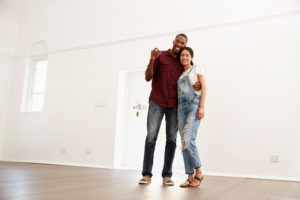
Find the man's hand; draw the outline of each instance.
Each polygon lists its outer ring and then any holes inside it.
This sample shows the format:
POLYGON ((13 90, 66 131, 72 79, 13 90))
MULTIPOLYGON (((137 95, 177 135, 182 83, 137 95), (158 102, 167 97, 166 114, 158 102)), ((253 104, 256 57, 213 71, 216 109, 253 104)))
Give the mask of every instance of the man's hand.
POLYGON ((193 87, 196 91, 200 91, 201 89, 201 85, 199 80, 198 82, 196 82, 193 86, 193 87))
POLYGON ((157 48, 156 48, 152 50, 151 53, 151 59, 153 60, 157 58, 160 54, 161 53, 159 49, 157 48))
POLYGON ((147 68, 145 72, 145 79, 147 82, 152 80, 152 79, 154 75, 153 67, 154 61, 160 54, 160 50, 157 48, 156 48, 152 50, 151 53, 151 58, 147 68))

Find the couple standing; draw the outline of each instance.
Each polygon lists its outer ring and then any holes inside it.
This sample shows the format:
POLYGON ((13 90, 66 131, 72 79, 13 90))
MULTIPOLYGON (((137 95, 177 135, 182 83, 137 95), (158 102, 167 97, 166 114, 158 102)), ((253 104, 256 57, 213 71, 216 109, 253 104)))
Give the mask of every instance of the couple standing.
POLYGON ((171 178, 172 174, 172 165, 175 153, 178 128, 180 133, 182 144, 182 148, 185 170, 188 177, 186 181, 179 186, 184 187, 195 187, 199 186, 203 178, 201 170, 201 165, 196 144, 197 131, 200 124, 200 120, 204 117, 204 107, 206 92, 206 88, 203 69, 200 66, 194 65, 192 61, 194 54, 192 49, 186 46, 188 38, 185 34, 178 34, 175 38, 172 49, 160 52, 157 48, 151 51, 151 58, 145 73, 146 82, 152 80, 152 89, 149 100, 149 107, 147 121, 147 135, 145 143, 143 169, 142 173, 143 177, 139 182, 141 184, 147 184, 151 182, 153 161, 154 151, 159 130, 164 114, 166 122, 166 141, 164 161, 164 166, 162 172, 163 184, 168 185, 175 185, 171 178))

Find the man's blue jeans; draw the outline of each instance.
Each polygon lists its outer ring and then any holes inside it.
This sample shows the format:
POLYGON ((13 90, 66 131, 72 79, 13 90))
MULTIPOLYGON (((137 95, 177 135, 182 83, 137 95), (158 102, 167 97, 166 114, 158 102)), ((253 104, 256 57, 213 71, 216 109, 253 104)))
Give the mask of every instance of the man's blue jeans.
POLYGON ((164 165, 162 173, 162 177, 172 177, 172 166, 176 148, 176 143, 178 127, 177 114, 177 108, 166 108, 159 105, 149 100, 149 107, 147 121, 147 135, 145 143, 144 157, 143 166, 143 170, 142 175, 152 177, 153 160, 156 142, 161 123, 163 117, 165 114, 166 126, 166 141, 165 150, 164 165))

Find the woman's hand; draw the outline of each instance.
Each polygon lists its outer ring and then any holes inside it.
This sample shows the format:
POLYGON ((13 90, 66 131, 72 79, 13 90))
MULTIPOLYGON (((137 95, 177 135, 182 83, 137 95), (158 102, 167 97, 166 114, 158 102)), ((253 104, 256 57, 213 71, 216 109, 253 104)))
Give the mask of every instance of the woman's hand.
POLYGON ((197 114, 197 117, 200 121, 200 119, 204 118, 204 107, 199 107, 197 114))

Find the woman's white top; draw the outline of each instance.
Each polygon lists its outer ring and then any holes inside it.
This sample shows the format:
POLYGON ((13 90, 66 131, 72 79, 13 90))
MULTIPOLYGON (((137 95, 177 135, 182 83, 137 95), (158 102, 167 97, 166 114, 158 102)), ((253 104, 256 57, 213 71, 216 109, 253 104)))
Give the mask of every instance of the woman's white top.
MULTIPOLYGON (((205 75, 203 68, 201 65, 195 65, 195 64, 192 66, 191 67, 193 67, 190 73, 189 74, 189 79, 191 83, 191 85, 192 85, 198 81, 198 79, 197 75, 205 75)), ((187 76, 187 75, 190 70, 190 68, 189 69, 183 72, 179 79, 182 79, 183 77, 187 76)), ((201 90, 199 91, 194 91, 200 96, 201 94, 201 90)))

